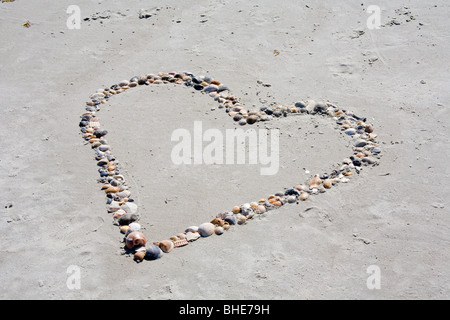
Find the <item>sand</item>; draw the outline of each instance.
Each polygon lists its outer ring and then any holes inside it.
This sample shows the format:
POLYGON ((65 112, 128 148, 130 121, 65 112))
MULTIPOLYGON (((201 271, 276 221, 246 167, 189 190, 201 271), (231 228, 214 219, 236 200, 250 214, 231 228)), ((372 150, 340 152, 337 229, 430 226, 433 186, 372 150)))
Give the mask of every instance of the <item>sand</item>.
MULTIPOLYGON (((0 96, 2 115, 0 122, 0 233, 1 245, 0 266, 1 299, 449 299, 450 288, 448 177, 449 142, 449 4, 445 1, 379 1, 382 28, 370 30, 366 25, 368 3, 305 2, 241 1, 164 2, 126 1, 77 1, 82 17, 81 29, 69 30, 66 25, 70 1, 17 1, 0 4, 0 71, 0 96), (176 70, 211 75, 229 87, 249 107, 272 103, 291 104, 303 99, 325 100, 368 118, 377 132, 383 156, 378 166, 364 169, 361 174, 319 196, 269 212, 217 236, 199 240, 156 261, 137 263, 123 251, 122 236, 106 211, 104 194, 99 188, 93 150, 82 141, 78 125, 86 101, 93 92, 136 75, 176 70), (375 265, 380 269, 380 289, 367 288, 368 268, 375 265), (80 288, 69 286, 72 265, 80 271, 80 288), (141 8, 153 13, 151 17, 138 19, 141 8)), ((217 213, 304 182, 312 173, 325 172, 349 154, 348 140, 324 119, 292 118, 260 127, 280 129, 280 171, 274 176, 261 176, 257 165, 175 165, 170 161, 171 133, 178 128, 192 129, 195 121, 202 121, 205 128, 227 129, 237 127, 221 109, 211 110, 212 99, 191 89, 170 85, 158 87, 139 87, 111 99, 98 114, 140 209, 142 226, 150 241, 161 240, 214 217, 217 213)))

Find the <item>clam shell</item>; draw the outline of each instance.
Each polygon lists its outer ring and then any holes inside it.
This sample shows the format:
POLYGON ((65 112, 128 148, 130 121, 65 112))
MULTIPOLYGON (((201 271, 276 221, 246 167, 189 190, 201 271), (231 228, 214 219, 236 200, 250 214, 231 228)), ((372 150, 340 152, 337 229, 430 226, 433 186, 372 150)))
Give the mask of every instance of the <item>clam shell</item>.
POLYGON ((328 189, 332 187, 332 181, 333 180, 327 179, 323 182, 323 186, 328 189))
POLYGON ((118 221, 119 225, 129 225, 133 222, 138 220, 139 217, 135 214, 133 214, 127 213, 119 217, 118 221))
POLYGON ((120 207, 128 213, 135 214, 137 211, 137 205, 131 202, 128 202, 124 204, 120 207))
POLYGON ((146 249, 145 258, 146 258, 150 260, 155 260, 161 258, 163 254, 162 250, 157 246, 153 244, 152 244, 146 249))
POLYGON ((220 235, 224 233, 224 228, 219 226, 220 227, 216 227, 214 231, 216 235, 220 235))
POLYGON ((189 241, 194 241, 200 238, 201 237, 199 233, 197 232, 187 232, 186 235, 186 240, 189 241))
POLYGON ((303 192, 300 196, 299 199, 304 201, 305 200, 309 198, 309 194, 307 192, 303 192))
POLYGON ((127 235, 132 232, 139 231, 140 231, 141 227, 141 225, 140 224, 136 222, 133 222, 128 225, 128 230, 126 231, 126 235, 127 235))
POLYGON ((160 248, 163 252, 168 253, 174 248, 174 242, 170 240, 164 240, 160 242, 159 245, 160 248))
POLYGON ((194 232, 192 233, 198 232, 198 227, 196 226, 192 226, 188 227, 185 231, 186 233, 189 232, 194 232))
POLYGON ((237 220, 237 223, 240 225, 245 224, 247 220, 247 216, 246 218, 245 216, 241 214, 237 214, 236 216, 237 220))
POLYGON ((122 226, 120 227, 120 231, 125 234, 129 229, 130 227, 127 225, 122 226))
POLYGON ((266 207, 263 205, 258 205, 257 209, 259 213, 265 213, 266 211, 266 207))
POLYGON ((223 220, 219 218, 216 218, 212 220, 211 223, 218 226, 223 226, 224 222, 223 220))
POLYGON ((309 187, 312 188, 317 188, 322 182, 322 181, 317 174, 311 179, 311 180, 309 184, 309 187))
POLYGON ((210 236, 215 233, 214 232, 215 226, 211 223, 202 223, 198 228, 198 232, 202 237, 206 237, 210 236))
POLYGON ((143 260, 144 259, 146 255, 146 251, 144 250, 138 250, 140 251, 136 251, 134 255, 134 259, 139 262, 143 260))

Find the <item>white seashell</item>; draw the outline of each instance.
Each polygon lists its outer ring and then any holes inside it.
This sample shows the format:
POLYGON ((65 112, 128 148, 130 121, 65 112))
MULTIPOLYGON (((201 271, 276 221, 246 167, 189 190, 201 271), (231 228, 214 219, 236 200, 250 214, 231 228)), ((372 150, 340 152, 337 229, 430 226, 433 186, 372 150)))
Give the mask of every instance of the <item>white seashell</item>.
POLYGON ((108 212, 111 213, 118 211, 121 208, 119 202, 115 201, 112 201, 108 206, 108 212))
POLYGON ((127 212, 128 213, 133 214, 137 213, 137 205, 132 202, 125 202, 127 203, 123 204, 121 208, 127 212))
POLYGON ((186 235, 186 240, 189 241, 194 241, 200 238, 200 234, 197 232, 187 232, 186 235))
POLYGON ((206 237, 210 236, 215 233, 214 232, 215 226, 211 223, 207 222, 202 224, 198 227, 198 232, 202 237, 206 237))
POLYGON ((199 231, 197 230, 200 229, 196 226, 192 226, 188 227, 185 231, 186 233, 189 232, 195 233, 199 231))
POLYGON ((214 231, 216 235, 220 235, 224 233, 224 228, 219 226, 220 227, 216 227, 214 231))

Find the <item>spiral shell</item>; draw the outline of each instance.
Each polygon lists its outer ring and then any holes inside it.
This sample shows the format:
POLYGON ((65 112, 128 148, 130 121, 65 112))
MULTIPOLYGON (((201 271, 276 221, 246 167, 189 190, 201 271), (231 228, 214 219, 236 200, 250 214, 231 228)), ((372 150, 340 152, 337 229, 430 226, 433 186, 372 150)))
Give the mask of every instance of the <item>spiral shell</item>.
POLYGON ((144 235, 141 232, 137 231, 133 231, 135 232, 131 232, 126 238, 126 244, 127 248, 131 249, 138 246, 145 246, 146 244, 146 239, 144 235))

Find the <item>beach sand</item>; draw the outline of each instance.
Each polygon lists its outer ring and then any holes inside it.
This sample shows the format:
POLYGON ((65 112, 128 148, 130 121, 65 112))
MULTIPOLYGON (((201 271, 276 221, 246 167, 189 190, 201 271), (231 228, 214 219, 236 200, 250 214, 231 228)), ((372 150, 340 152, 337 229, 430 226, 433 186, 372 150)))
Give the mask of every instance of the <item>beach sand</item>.
MULTIPOLYGON (((380 1, 374 3, 282 1, 236 1, 168 2, 122 1, 19 1, 0 3, 1 100, 0 138, 0 267, 1 299, 448 299, 450 295, 450 219, 449 186, 450 133, 449 20, 450 5, 445 1, 380 1), (306 99, 327 101, 362 116, 374 126, 383 155, 378 166, 364 168, 360 174, 318 196, 259 215, 245 224, 174 250, 159 260, 137 263, 123 251, 123 236, 106 210, 105 194, 100 189, 93 151, 82 139, 78 123, 91 94, 127 78, 158 72, 185 71, 210 76, 222 82, 249 108, 271 103, 290 104, 306 99), (373 3, 381 8, 381 28, 369 30, 367 7, 373 3), (81 10, 81 29, 69 30, 67 8, 75 3, 81 10), (381 288, 371 290, 367 284, 369 266, 379 267, 381 288), (80 289, 70 287, 70 265, 80 269, 80 289), (139 19, 141 8, 153 14, 147 18, 139 19)), ((239 127, 208 97, 189 88, 162 85, 137 87, 110 99, 98 114, 113 151, 129 184, 141 216, 140 222, 149 242, 166 239, 188 227, 210 221, 216 214, 304 182, 313 174, 328 171, 350 154, 349 140, 326 119, 292 117, 251 127, 280 130, 280 167, 277 175, 263 176, 256 165, 174 165, 171 161, 171 134, 177 127, 193 131, 194 121, 202 121, 203 127, 224 130, 239 127)))

